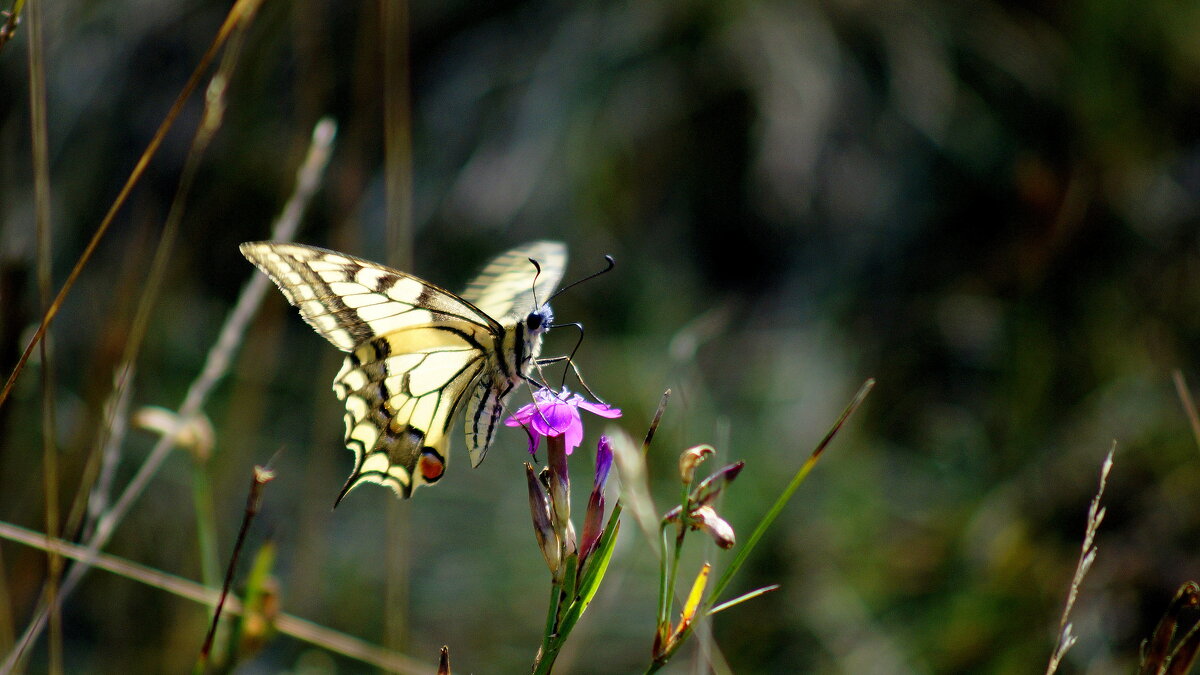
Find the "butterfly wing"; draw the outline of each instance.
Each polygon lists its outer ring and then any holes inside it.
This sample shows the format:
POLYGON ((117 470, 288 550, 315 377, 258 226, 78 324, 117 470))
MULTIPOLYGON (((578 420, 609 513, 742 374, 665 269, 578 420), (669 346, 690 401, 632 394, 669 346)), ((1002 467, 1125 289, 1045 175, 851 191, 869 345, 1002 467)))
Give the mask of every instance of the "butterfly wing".
POLYGON ((561 242, 537 241, 515 248, 493 259, 468 286, 462 297, 490 315, 498 318, 505 331, 501 349, 491 355, 496 361, 486 368, 473 390, 465 418, 465 434, 472 465, 477 466, 483 461, 505 412, 505 400, 526 376, 530 364, 540 351, 542 330, 529 332, 524 322, 528 314, 538 309, 534 300, 545 304, 561 279, 567 262, 567 249, 561 242), (538 268, 530 263, 530 259, 538 261, 538 268))
POLYGON ((292 305, 298 307, 304 320, 338 349, 348 352, 376 336, 412 328, 421 328, 442 323, 468 323, 485 326, 498 336, 502 327, 487 314, 451 293, 411 275, 356 257, 316 247, 291 243, 250 242, 240 245, 242 254, 271 278, 292 305))
POLYGON ((553 293, 564 273, 567 261, 567 249, 563 243, 551 241, 536 241, 513 249, 492 259, 468 285, 461 297, 482 311, 508 325, 523 318, 535 308, 534 296, 544 304, 553 293), (530 260, 536 260, 541 270, 540 275, 530 260))
POLYGON ((487 367, 488 357, 476 340, 457 330, 450 332, 433 330, 409 331, 377 337, 348 355, 333 384, 334 392, 345 404, 346 446, 355 453, 355 467, 338 500, 363 481, 389 485, 399 496, 410 497, 414 488, 437 482, 444 474, 450 447, 450 426, 487 367))
POLYGON ((504 339, 506 328, 468 302, 418 278, 353 256, 304 245, 261 242, 241 244, 241 253, 268 275, 317 332, 348 355, 333 385, 335 394, 346 403, 346 446, 355 453, 355 468, 338 499, 363 482, 383 483, 407 498, 415 487, 436 482, 443 475, 449 452, 449 426, 478 383, 494 365, 493 354, 504 339))

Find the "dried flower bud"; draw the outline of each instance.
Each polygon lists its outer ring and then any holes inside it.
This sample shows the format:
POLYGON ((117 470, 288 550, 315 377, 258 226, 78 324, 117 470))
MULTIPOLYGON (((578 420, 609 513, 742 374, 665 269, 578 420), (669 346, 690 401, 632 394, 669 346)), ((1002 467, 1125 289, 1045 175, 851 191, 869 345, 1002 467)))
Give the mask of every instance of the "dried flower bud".
POLYGON ((696 505, 708 505, 717 498, 726 484, 733 481, 740 473, 744 466, 744 462, 740 461, 721 468, 700 482, 690 497, 690 501, 696 505))
POLYGON ((684 485, 690 485, 693 480, 696 467, 716 451, 710 446, 706 445, 698 445, 684 451, 680 456, 679 461, 679 466, 681 478, 684 485))
POLYGON ((546 492, 530 464, 525 463, 531 512, 534 529, 538 545, 552 574, 557 575, 561 564, 561 553, 559 543, 551 519, 551 509, 549 499, 546 492))
POLYGON ((132 418, 134 426, 159 433, 164 436, 175 434, 175 444, 189 451, 198 462, 206 462, 211 455, 215 435, 210 421, 205 415, 199 414, 181 422, 178 413, 158 406, 145 406, 137 411, 132 418))
POLYGON ((688 522, 690 527, 707 532, 718 546, 724 549, 732 548, 736 542, 735 532, 730 524, 721 518, 711 506, 704 505, 694 509, 689 513, 688 522))

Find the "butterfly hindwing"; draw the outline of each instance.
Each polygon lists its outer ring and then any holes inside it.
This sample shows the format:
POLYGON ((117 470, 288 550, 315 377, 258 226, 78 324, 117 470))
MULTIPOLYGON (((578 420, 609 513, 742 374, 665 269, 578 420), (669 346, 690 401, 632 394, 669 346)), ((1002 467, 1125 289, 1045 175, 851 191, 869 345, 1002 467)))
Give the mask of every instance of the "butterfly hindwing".
POLYGON ((455 333, 410 332, 377 337, 348 355, 333 385, 334 393, 345 402, 346 444, 355 454, 355 468, 343 491, 343 495, 361 482, 376 482, 390 487, 406 498, 416 487, 437 482, 444 472, 449 453, 450 429, 455 413, 462 408, 467 392, 472 391, 486 364, 485 354, 455 333), (430 343, 423 338, 438 338, 430 343))
POLYGON ((540 347, 540 329, 527 332, 524 317, 534 309, 534 297, 544 302, 562 276, 566 258, 565 246, 555 242, 534 242, 502 254, 486 266, 462 298, 408 274, 349 255, 305 245, 263 242, 242 244, 242 253, 268 275, 317 333, 348 354, 332 388, 345 405, 346 445, 355 455, 355 467, 339 498, 364 481, 386 485, 405 498, 417 487, 435 482, 443 476, 449 455, 450 428, 459 411, 467 407, 467 439, 473 466, 483 460, 504 410, 504 399, 522 382, 540 347), (527 259, 537 259, 542 269, 534 291, 534 268, 527 259))
POLYGON ((474 388, 465 418, 465 435, 472 466, 476 467, 482 462, 491 445, 505 410, 504 403, 515 387, 509 382, 499 383, 482 380, 474 388))
POLYGON ((524 322, 531 311, 544 311, 547 318, 550 312, 537 304, 547 302, 562 278, 567 260, 567 249, 561 242, 537 241, 513 249, 494 258, 468 285, 462 297, 501 322, 505 329, 505 341, 496 356, 507 359, 509 363, 498 363, 488 369, 475 387, 465 417, 465 435, 472 466, 478 466, 486 456, 505 411, 505 402, 527 374, 533 359, 537 359, 541 345, 540 333, 529 335, 524 322), (508 372, 520 373, 518 377, 507 377, 508 372), (529 260, 537 260, 537 268, 529 260))

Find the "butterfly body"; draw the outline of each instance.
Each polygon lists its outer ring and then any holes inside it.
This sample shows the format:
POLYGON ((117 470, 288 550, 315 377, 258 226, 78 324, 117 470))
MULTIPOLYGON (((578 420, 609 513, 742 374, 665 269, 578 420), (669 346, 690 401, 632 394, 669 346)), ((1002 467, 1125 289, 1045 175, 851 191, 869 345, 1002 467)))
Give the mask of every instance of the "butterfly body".
POLYGON ((558 242, 535 242, 509 251, 491 262, 460 297, 405 273, 341 253, 297 244, 263 242, 242 244, 242 253, 277 284, 289 301, 300 309, 301 315, 316 331, 348 355, 333 382, 333 391, 345 404, 346 446, 355 453, 355 467, 338 500, 363 481, 387 485, 404 498, 417 486, 436 483, 446 471, 452 424, 465 409, 465 431, 473 466, 480 463, 490 447, 507 399, 527 378, 541 348, 541 338, 553 319, 549 306, 534 301, 548 296, 561 277, 566 261, 566 248, 558 242), (530 259, 538 260, 541 273, 536 275, 530 259))

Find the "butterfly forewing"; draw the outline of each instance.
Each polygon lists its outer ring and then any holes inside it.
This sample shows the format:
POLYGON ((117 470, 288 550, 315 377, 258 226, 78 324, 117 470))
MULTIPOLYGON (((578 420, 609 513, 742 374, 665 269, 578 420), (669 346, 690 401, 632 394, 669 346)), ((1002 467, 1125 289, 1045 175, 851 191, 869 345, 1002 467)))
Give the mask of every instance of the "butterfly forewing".
POLYGON ((561 279, 567 262, 567 249, 561 242, 537 241, 515 248, 493 259, 468 285, 461 297, 503 323, 506 316, 519 321, 535 309, 534 296, 541 303, 546 303, 561 279), (541 269, 541 273, 530 263, 531 259, 537 261, 541 269))
POLYGON ((260 242, 241 244, 242 254, 273 280, 291 303, 299 308, 302 316, 316 331, 341 350, 349 351, 376 336, 409 328, 420 328, 441 323, 465 322, 489 327, 492 332, 500 334, 500 325, 486 314, 451 293, 410 275, 348 255, 306 245, 260 242))
POLYGON ((561 277, 566 248, 554 242, 535 242, 504 254, 490 263, 470 287, 486 309, 408 274, 352 256, 305 245, 263 242, 242 244, 242 253, 268 275, 314 329, 338 348, 349 352, 332 388, 345 405, 346 446, 355 453, 355 468, 338 499, 363 482, 383 483, 407 498, 416 487, 436 482, 443 475, 449 454, 450 428, 459 410, 469 406, 468 430, 472 429, 471 416, 478 414, 484 426, 467 440, 474 465, 488 451, 505 399, 526 374, 529 351, 535 355, 540 344, 540 331, 529 336, 513 313, 533 310, 533 268, 527 258, 544 256, 542 277, 538 278, 538 298, 548 295, 561 277))

